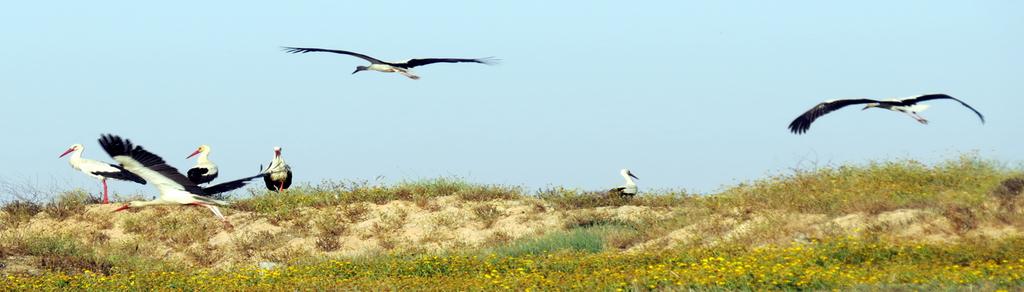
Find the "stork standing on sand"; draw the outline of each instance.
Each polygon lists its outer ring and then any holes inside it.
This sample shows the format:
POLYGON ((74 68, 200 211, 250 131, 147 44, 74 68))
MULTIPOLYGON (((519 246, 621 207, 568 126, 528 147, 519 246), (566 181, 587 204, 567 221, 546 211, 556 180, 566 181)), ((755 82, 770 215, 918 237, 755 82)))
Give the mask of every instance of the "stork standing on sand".
POLYGON ((413 80, 417 80, 421 78, 410 71, 411 68, 435 63, 477 63, 490 65, 495 64, 497 60, 490 58, 432 58, 412 59, 401 62, 387 62, 362 54, 348 51, 316 48, 282 47, 287 53, 295 53, 326 52, 354 56, 365 60, 371 63, 370 66, 357 66, 353 74, 363 71, 369 70, 388 73, 399 73, 413 80))
POLYGON ((58 158, 62 158, 70 153, 69 163, 74 169, 78 170, 87 175, 101 181, 103 187, 102 200, 103 204, 109 204, 108 193, 107 179, 115 179, 127 181, 131 181, 142 184, 146 184, 146 180, 130 172, 119 166, 89 159, 85 159, 81 157, 84 150, 83 144, 73 144, 63 153, 58 158))
POLYGON ((625 198, 630 198, 634 196, 638 193, 638 188, 636 184, 632 179, 639 179, 627 169, 620 170, 620 175, 623 176, 626 182, 624 186, 617 187, 610 190, 609 191, 610 194, 619 196, 625 198))
POLYGON ((268 190, 279 192, 288 188, 292 182, 292 173, 290 167, 281 156, 281 147, 274 147, 275 156, 265 171, 264 169, 263 172, 268 174, 264 176, 264 181, 268 190))
POLYGON ((196 165, 191 168, 187 171, 187 176, 190 181, 198 185, 208 183, 214 180, 218 175, 218 168, 208 157, 211 150, 210 146, 206 145, 202 145, 185 159, 188 159, 197 155, 196 165))
POLYGON ((834 111, 849 105, 860 104, 866 104, 863 110, 871 108, 880 108, 907 114, 922 124, 928 124, 927 120, 917 114, 928 108, 928 105, 917 104, 921 102, 938 99, 950 99, 958 102, 975 113, 983 124, 985 121, 983 115, 965 102, 945 94, 926 94, 907 98, 886 100, 862 99, 848 99, 832 100, 820 103, 792 121, 789 126, 790 131, 796 134, 802 134, 808 131, 811 124, 820 117, 834 111))
POLYGON ((106 152, 126 170, 150 182, 160 193, 159 198, 149 201, 132 201, 113 211, 115 212, 140 207, 156 205, 189 205, 202 206, 209 209, 226 224, 231 225, 216 206, 227 206, 228 202, 214 199, 209 196, 237 189, 242 187, 251 180, 265 175, 260 174, 203 188, 192 182, 173 167, 169 165, 160 157, 145 150, 140 146, 133 145, 131 141, 115 135, 106 134, 101 136, 99 142, 106 152))

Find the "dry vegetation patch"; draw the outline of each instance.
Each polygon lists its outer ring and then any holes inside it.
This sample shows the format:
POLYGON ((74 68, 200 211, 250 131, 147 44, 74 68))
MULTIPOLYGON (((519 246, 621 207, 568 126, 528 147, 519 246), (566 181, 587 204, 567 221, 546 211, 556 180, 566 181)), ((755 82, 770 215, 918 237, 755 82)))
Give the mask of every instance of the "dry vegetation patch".
POLYGON ((148 267, 193 267, 226 269, 265 261, 284 263, 321 258, 372 257, 381 254, 499 253, 505 255, 528 255, 555 251, 647 253, 670 249, 783 246, 816 242, 832 238, 853 237, 873 242, 917 241, 950 244, 986 238, 1005 238, 1021 234, 1024 218, 1020 210, 1022 181, 1019 170, 1005 169, 992 162, 967 157, 934 165, 903 161, 804 170, 735 186, 716 194, 700 195, 677 191, 646 192, 630 199, 565 188, 550 188, 530 197, 514 186, 477 185, 449 178, 384 185, 361 182, 328 182, 314 186, 300 186, 281 193, 256 191, 251 198, 231 199, 233 205, 225 210, 236 228, 226 229, 206 209, 184 206, 169 206, 111 213, 112 206, 89 205, 96 200, 82 192, 68 192, 49 204, 13 202, 0 207, 0 263, 4 257, 22 258, 39 270, 54 270, 57 265, 103 272, 116 268, 139 270, 148 267))

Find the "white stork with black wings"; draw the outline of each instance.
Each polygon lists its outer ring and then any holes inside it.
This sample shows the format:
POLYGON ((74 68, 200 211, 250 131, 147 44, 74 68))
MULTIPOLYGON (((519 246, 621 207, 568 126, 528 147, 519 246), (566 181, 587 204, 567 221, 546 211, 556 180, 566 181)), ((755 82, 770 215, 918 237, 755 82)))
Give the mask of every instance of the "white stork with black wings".
POLYGON ((194 156, 199 155, 197 159, 196 165, 189 169, 186 173, 189 180, 198 185, 208 183, 214 180, 219 174, 217 165, 210 161, 208 157, 211 151, 211 147, 205 144, 200 146, 185 159, 188 159, 194 156))
POLYGON ((921 102, 938 99, 950 99, 958 102, 975 113, 980 119, 983 124, 985 121, 983 115, 965 102, 945 94, 928 94, 918 96, 900 99, 883 100, 865 99, 848 99, 832 100, 820 103, 792 121, 789 126, 790 131, 796 134, 803 134, 809 130, 811 123, 822 116, 839 109, 850 105, 859 104, 866 104, 863 110, 871 108, 880 108, 890 110, 896 112, 901 112, 906 114, 923 124, 928 124, 927 120, 917 114, 928 108, 928 105, 917 104, 921 102))
POLYGON ((275 154, 271 162, 265 170, 260 170, 265 173, 264 180, 265 184, 268 190, 280 192, 289 188, 292 183, 292 172, 290 167, 281 156, 282 147, 275 147, 274 150, 275 154))
POLYGON ((357 66, 355 71, 352 74, 367 70, 389 73, 399 73, 411 79, 416 80, 421 78, 410 71, 411 68, 435 63, 477 63, 491 65, 498 61, 491 58, 430 58, 412 59, 402 62, 387 62, 363 54, 341 50, 314 48, 282 47, 287 53, 295 53, 326 52, 354 56, 366 60, 372 64, 369 66, 357 66))
POLYGON ((616 195, 623 198, 630 198, 634 196, 638 193, 638 189, 637 185, 632 179, 639 179, 628 169, 620 169, 620 175, 626 180, 625 185, 618 187, 609 190, 609 194, 616 195))
POLYGON ((131 181, 142 184, 146 184, 145 180, 119 166, 99 161, 82 158, 82 154, 84 151, 84 146, 81 144, 72 144, 65 152, 58 157, 62 158, 70 153, 69 164, 75 169, 80 171, 89 176, 101 181, 103 189, 102 198, 102 204, 109 204, 108 193, 107 179, 115 179, 127 181, 131 181))
POLYGON ((248 181, 265 175, 261 174, 203 188, 192 182, 175 168, 169 165, 160 157, 145 150, 140 146, 133 145, 130 140, 125 140, 115 135, 106 134, 101 136, 99 142, 106 152, 125 169, 145 179, 157 188, 160 193, 159 198, 151 201, 133 201, 115 210, 115 212, 133 208, 154 205, 192 205, 208 207, 218 218, 227 223, 227 219, 222 215, 217 206, 227 206, 228 202, 214 199, 208 196, 229 191, 243 187, 248 181))

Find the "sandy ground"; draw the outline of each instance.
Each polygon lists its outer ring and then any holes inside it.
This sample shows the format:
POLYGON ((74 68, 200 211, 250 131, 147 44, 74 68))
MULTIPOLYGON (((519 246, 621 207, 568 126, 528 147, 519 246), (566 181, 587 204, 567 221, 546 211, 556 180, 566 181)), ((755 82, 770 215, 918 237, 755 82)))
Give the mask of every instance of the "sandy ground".
MULTIPOLYGON (((267 216, 227 209, 226 213, 233 226, 222 225, 206 209, 193 207, 154 207, 135 211, 112 213, 114 205, 89 205, 85 213, 57 221, 43 212, 20 226, 0 231, 0 238, 11 239, 45 235, 64 235, 74 237, 98 250, 133 248, 141 255, 162 259, 194 261, 198 265, 218 266, 265 261, 278 261, 295 256, 357 256, 391 252, 444 252, 499 245, 523 238, 529 238, 564 230, 582 222, 636 222, 640 224, 675 222, 661 225, 664 229, 645 230, 638 241, 623 249, 629 252, 684 246, 711 246, 724 243, 738 243, 755 245, 797 243, 835 236, 882 236, 889 239, 931 242, 955 242, 969 237, 992 238, 1021 235, 1022 226, 992 220, 982 221, 966 230, 942 214, 925 210, 903 209, 874 214, 859 213, 836 216, 817 214, 796 214, 766 211, 749 214, 730 212, 695 217, 686 206, 668 207, 626 206, 570 210, 560 210, 536 200, 498 200, 486 202, 467 202, 451 196, 437 198, 420 205, 407 201, 395 201, 380 205, 365 203, 360 205, 302 209, 290 220, 271 220, 267 216), (216 254, 216 259, 204 265, 200 259, 216 254), (178 236, 157 236, 150 232, 174 233, 178 236), (351 209, 362 210, 353 215, 343 215, 351 209)), ((4 260, 5 272, 36 272, 26 257, 10 256, 4 260)))

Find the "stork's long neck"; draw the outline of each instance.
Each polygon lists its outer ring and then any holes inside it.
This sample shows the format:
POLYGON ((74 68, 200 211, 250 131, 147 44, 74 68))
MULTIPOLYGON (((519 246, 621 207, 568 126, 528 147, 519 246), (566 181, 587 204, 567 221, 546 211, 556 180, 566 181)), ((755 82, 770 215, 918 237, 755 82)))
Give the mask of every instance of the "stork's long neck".
POLYGON ((623 173, 622 176, 625 178, 627 187, 628 186, 635 186, 636 184, 632 178, 627 174, 623 173))
POLYGON ((73 165, 76 165, 80 163, 82 159, 82 153, 84 150, 80 148, 70 153, 69 159, 69 163, 73 165))
POLYGON ((207 164, 211 163, 209 159, 208 160, 209 152, 210 151, 204 151, 199 154, 197 158, 197 164, 207 164))
POLYGON ((271 164, 268 168, 268 171, 275 172, 287 171, 289 167, 288 167, 283 158, 279 155, 275 155, 275 156, 272 160, 271 164))

